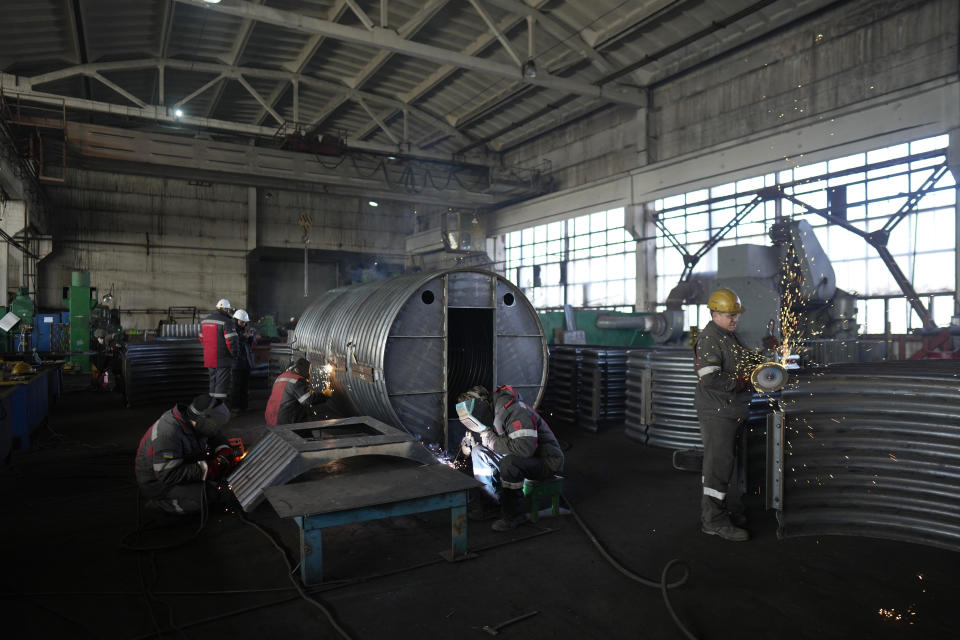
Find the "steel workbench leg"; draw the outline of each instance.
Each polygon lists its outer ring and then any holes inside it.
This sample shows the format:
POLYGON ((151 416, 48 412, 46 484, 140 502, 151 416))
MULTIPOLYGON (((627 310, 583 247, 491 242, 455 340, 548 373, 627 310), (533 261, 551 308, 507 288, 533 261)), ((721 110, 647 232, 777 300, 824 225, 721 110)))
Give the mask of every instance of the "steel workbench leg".
POLYGON ((306 585, 318 584, 322 582, 322 528, 312 526, 311 517, 294 517, 300 529, 301 573, 301 580, 306 585))
POLYGON ((463 504, 451 507, 452 547, 452 558, 458 558, 466 555, 467 551, 467 522, 466 492, 463 492, 463 504))

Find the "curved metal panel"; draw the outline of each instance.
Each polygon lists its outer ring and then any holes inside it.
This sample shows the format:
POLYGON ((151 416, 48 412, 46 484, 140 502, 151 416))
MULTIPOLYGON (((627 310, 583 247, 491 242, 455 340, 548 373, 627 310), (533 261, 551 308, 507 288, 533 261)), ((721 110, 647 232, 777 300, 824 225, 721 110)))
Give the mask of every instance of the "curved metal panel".
POLYGON ((786 448, 782 475, 783 505, 779 517, 781 536, 840 534, 896 539, 960 550, 960 361, 927 361, 906 363, 870 363, 832 367, 800 376, 797 384, 783 391, 786 448))
POLYGON ((516 287, 493 272, 470 269, 455 269, 430 273, 419 273, 327 291, 304 311, 291 340, 292 350, 318 364, 331 364, 335 399, 351 415, 368 415, 393 426, 397 426, 426 441, 445 445, 449 396, 459 390, 451 386, 506 383, 516 385, 528 402, 539 402, 546 376, 546 348, 541 325, 533 307, 516 287), (453 329, 449 323, 455 309, 457 321, 471 323, 466 329, 485 331, 490 354, 459 354, 451 366, 449 350, 453 329), (486 362, 494 362, 495 380, 483 380, 486 362))
POLYGON ((651 351, 649 358, 649 368, 651 372, 651 420, 647 428, 647 444, 672 449, 703 448, 699 425, 693 405, 694 392, 698 382, 694 369, 693 350, 685 348, 659 348, 651 351))

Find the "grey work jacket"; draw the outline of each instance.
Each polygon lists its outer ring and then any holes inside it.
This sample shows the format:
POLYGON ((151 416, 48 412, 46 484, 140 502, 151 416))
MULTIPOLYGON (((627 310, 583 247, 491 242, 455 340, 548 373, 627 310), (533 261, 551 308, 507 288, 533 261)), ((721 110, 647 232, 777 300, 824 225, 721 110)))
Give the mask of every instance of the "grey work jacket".
POLYGON ((753 390, 748 379, 754 366, 760 362, 759 354, 745 346, 734 332, 725 331, 711 320, 701 332, 694 346, 695 356, 694 365, 699 381, 695 391, 694 406, 700 416, 716 415, 722 417, 746 419, 753 390))

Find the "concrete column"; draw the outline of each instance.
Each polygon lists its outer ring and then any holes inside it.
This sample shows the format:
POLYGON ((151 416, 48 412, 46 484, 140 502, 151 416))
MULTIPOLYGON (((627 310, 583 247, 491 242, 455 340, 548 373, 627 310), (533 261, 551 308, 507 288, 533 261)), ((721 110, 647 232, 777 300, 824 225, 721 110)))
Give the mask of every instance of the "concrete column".
POLYGON ((247 196, 248 200, 248 217, 247 248, 248 251, 256 250, 258 238, 257 232, 258 228, 257 224, 258 214, 258 196, 257 187, 249 187, 247 196))
POLYGON ((633 204, 626 207, 625 214, 628 230, 638 241, 636 251, 636 296, 635 311, 642 312, 651 312, 656 310, 656 301, 657 297, 655 252, 656 246, 655 240, 645 240, 656 236, 656 229, 653 219, 653 205, 641 204, 633 204))
MULTIPOLYGON (((3 241, 3 249, 0 253, 0 284, 3 288, 3 298, 1 304, 7 304, 8 292, 21 284, 22 274, 22 256, 19 250, 11 247, 8 242, 3 241)), ((9 200, 0 209, 0 228, 12 237, 24 229, 26 222, 26 202, 22 200, 9 200)))
POLYGON ((954 247, 955 265, 955 280, 953 322, 960 323, 960 128, 949 131, 950 142, 947 151, 947 162, 955 182, 955 243, 954 247))

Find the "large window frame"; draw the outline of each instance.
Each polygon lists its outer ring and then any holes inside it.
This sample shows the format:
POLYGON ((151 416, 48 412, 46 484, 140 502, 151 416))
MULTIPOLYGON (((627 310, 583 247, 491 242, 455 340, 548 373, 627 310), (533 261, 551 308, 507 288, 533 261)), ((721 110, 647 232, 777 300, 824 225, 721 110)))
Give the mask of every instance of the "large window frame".
MULTIPOLYGON (((906 333, 922 327, 922 321, 873 247, 854 233, 808 210, 836 209, 837 191, 843 194, 845 222, 868 234, 881 229, 934 172, 946 162, 947 134, 868 151, 656 200, 653 206, 663 226, 692 254, 765 189, 776 188, 801 202, 777 198, 763 200, 718 242, 716 247, 748 243, 770 245, 766 232, 779 215, 808 220, 832 263, 839 287, 858 296, 858 321, 864 334, 906 333)), ((948 326, 954 309, 950 299, 955 293, 956 230, 956 185, 952 174, 947 170, 891 230, 886 246, 904 275, 911 283, 938 326, 948 326)), ((662 304, 685 270, 684 256, 671 245, 669 237, 658 227, 656 240, 657 302, 662 304)), ((704 307, 687 309, 686 324, 701 326, 710 317, 704 307)), ((717 247, 705 254, 693 272, 717 270, 717 247)))
POLYGON ((634 310, 636 295, 636 242, 625 227, 625 208, 620 207, 507 232, 504 237, 505 255, 504 276, 521 289, 536 309, 541 311, 558 310, 568 304, 574 307, 627 311, 634 310))

